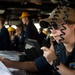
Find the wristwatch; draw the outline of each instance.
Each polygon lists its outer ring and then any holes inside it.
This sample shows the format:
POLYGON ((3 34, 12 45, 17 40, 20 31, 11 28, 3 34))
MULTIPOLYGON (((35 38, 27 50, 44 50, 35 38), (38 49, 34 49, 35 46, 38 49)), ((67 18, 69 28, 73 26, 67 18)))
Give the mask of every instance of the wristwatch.
POLYGON ((60 69, 56 67, 59 65, 60 65, 60 61, 57 59, 55 60, 53 60, 53 62, 52 66, 53 66, 55 70, 59 70, 60 69))

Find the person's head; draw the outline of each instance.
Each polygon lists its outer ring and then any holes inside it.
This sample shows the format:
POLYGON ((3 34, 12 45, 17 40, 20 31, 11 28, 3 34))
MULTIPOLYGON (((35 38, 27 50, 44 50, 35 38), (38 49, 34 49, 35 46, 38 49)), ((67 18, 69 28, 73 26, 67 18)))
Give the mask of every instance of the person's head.
POLYGON ((10 36, 15 34, 15 29, 13 27, 9 27, 8 30, 10 36))
POLYGON ((22 20, 23 24, 27 24, 29 21, 30 14, 27 12, 22 12, 21 16, 19 18, 22 20))
POLYGON ((19 24, 18 26, 17 24, 16 33, 20 34, 23 29, 23 25, 21 24, 19 24))
POLYGON ((3 14, 1 15, 0 16, 0 25, 2 25, 3 26, 5 22, 5 18, 3 14))
POLYGON ((57 12, 57 8, 56 8, 52 11, 51 15, 47 18, 40 21, 41 26, 43 26, 43 27, 48 27, 48 25, 52 27, 52 29, 49 30, 51 31, 53 37, 54 37, 54 39, 58 42, 59 42, 60 39, 63 39, 60 36, 62 34, 62 36, 64 38, 64 40, 60 41, 65 43, 72 42, 74 41, 74 37, 75 37, 75 11, 72 8, 68 7, 69 11, 66 13, 68 15, 68 18, 66 20, 67 20, 67 23, 66 23, 63 21, 63 18, 65 17, 64 12, 68 10, 65 7, 62 7, 62 9, 59 10, 60 13, 57 13, 57 16, 56 17, 57 20, 55 20, 55 23, 51 26, 51 22, 54 17, 56 11, 57 12), (44 26, 42 25, 43 22, 45 25, 44 26), (62 26, 62 24, 64 25, 62 26), (61 32, 61 30, 63 31, 61 32), (65 26, 63 27, 63 26, 65 26), (46 24, 47 24, 47 25, 46 24), (46 26, 45 26, 46 25, 46 26), (63 29, 63 30, 62 29, 63 29), (65 33, 65 34, 64 34, 65 33))

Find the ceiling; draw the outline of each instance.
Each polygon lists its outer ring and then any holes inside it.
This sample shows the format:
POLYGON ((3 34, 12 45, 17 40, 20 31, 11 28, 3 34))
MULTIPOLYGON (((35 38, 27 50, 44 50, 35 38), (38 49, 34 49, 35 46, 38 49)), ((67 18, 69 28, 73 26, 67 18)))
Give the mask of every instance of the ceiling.
MULTIPOLYGON (((56 7, 57 7, 58 4, 57 3, 58 0, 0 0, 0 10, 5 10, 6 12, 6 16, 8 20, 16 20, 20 19, 18 17, 21 15, 22 11, 28 11, 31 15, 33 19, 37 19, 37 17, 41 15, 43 18, 48 17, 50 12, 56 7)), ((75 8, 75 0, 69 0, 70 2, 70 6, 74 8, 75 8)))

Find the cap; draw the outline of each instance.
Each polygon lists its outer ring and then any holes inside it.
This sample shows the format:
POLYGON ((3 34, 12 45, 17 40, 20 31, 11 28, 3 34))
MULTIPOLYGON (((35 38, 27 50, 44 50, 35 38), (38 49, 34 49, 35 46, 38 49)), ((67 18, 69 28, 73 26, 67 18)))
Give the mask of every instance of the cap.
POLYGON ((12 27, 9 27, 8 29, 9 33, 10 31, 14 31, 16 30, 12 27))
POLYGON ((31 15, 27 12, 22 12, 21 16, 19 17, 20 19, 26 17, 31 15))
MULTIPOLYGON (((41 27, 43 28, 47 28, 51 21, 52 21, 52 17, 53 19, 55 14, 56 14, 57 10, 57 8, 55 8, 52 12, 50 16, 47 18, 40 20, 40 22, 39 22, 41 27)), ((62 6, 60 10, 59 8, 60 13, 57 13, 58 16, 54 17, 58 20, 55 20, 56 23, 62 23, 63 21, 63 19, 65 16, 64 12, 68 10, 66 8, 62 6)), ((68 16, 67 20, 73 22, 75 22, 75 10, 69 7, 66 7, 70 10, 67 12, 66 13, 68 16)))

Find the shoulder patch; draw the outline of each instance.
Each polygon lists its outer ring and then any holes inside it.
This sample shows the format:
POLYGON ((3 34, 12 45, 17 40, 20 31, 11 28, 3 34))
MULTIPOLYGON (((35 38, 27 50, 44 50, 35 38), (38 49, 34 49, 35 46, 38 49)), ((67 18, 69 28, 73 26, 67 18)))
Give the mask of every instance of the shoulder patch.
POLYGON ((71 69, 75 69, 75 62, 71 63, 70 62, 69 66, 71 69))

